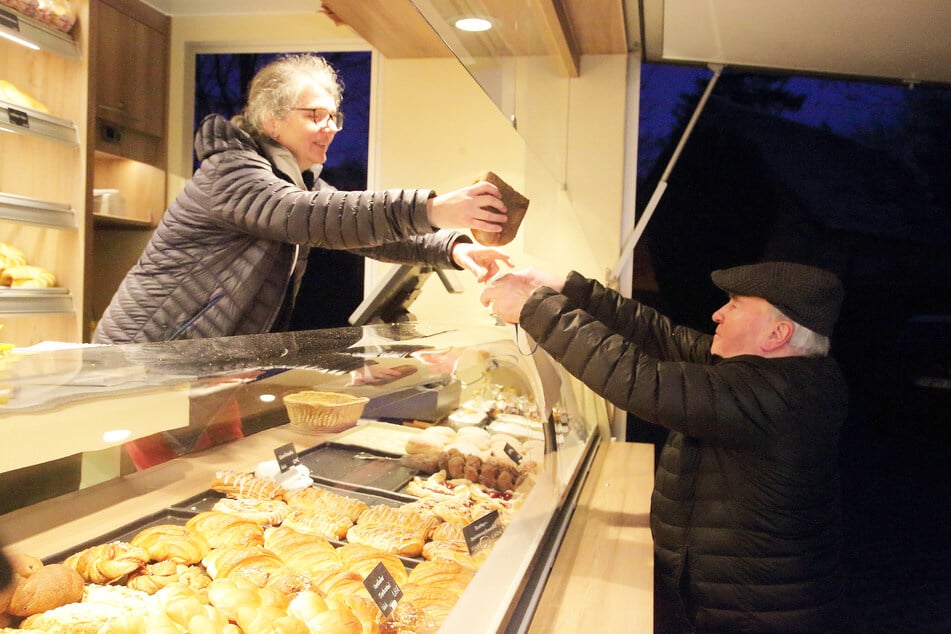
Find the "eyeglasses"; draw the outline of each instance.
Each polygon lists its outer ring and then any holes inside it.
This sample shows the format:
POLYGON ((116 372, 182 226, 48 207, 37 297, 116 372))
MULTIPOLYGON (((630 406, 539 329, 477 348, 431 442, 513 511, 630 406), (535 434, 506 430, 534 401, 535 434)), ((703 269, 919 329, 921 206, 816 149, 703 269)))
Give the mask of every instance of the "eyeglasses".
POLYGON ((329 111, 323 108, 305 108, 295 107, 290 110, 310 112, 313 122, 320 127, 328 126, 332 123, 334 128, 338 131, 343 129, 344 117, 343 112, 329 111))

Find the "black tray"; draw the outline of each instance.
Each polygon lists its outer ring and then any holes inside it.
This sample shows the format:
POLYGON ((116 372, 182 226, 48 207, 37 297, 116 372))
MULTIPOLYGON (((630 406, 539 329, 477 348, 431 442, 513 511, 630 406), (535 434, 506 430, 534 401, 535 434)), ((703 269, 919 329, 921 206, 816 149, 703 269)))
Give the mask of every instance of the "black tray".
POLYGON ((407 485, 418 472, 401 464, 388 454, 371 450, 329 442, 301 452, 298 457, 301 463, 308 467, 315 481, 341 488, 357 487, 380 493, 395 493, 407 485), (365 456, 360 459, 355 456, 365 456))

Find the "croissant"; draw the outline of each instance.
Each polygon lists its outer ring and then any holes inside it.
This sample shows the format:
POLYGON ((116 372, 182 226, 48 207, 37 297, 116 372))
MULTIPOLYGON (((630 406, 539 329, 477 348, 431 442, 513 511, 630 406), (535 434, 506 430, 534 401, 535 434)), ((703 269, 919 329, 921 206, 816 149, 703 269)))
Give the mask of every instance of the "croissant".
POLYGON ((333 540, 339 540, 346 536, 347 531, 354 523, 346 516, 328 512, 323 512, 301 508, 291 508, 287 516, 283 521, 281 525, 303 533, 315 535, 333 540))
POLYGON ((344 569, 328 575, 320 579, 314 580, 320 593, 325 597, 344 597, 362 592, 367 593, 366 589, 363 583, 363 578, 355 572, 344 569))
POLYGON ((367 504, 360 500, 337 494, 329 490, 317 487, 309 487, 284 494, 289 506, 307 508, 322 511, 327 511, 346 516, 353 522, 368 508, 367 504))
POLYGON ((285 494, 283 487, 273 480, 258 477, 250 473, 227 470, 217 471, 210 488, 234 498, 246 498, 272 500, 283 499, 285 494))
POLYGON ((458 595, 449 593, 438 588, 409 584, 403 590, 403 595, 400 602, 400 606, 407 606, 411 605, 421 610, 436 623, 441 625, 458 600, 458 595))
POLYGON ((228 558, 223 561, 219 560, 216 579, 225 578, 240 578, 249 581, 258 588, 263 588, 267 583, 269 579, 284 568, 284 563, 275 555, 267 551, 263 551, 243 557, 228 558))
MULTIPOLYGON (((208 603, 207 597, 186 586, 173 583, 159 590, 155 595, 157 604, 167 617, 190 634, 211 634, 226 633, 240 634, 238 628, 229 622, 224 613, 208 603)), ((147 630, 151 634, 152 628, 147 630)))
POLYGON ((474 555, 469 553, 468 546, 464 540, 436 540, 425 543, 422 554, 426 560, 447 560, 456 562, 474 570, 478 569, 487 557, 489 550, 485 549, 480 550, 474 555))
POLYGON ((408 584, 432 587, 451 594, 460 595, 471 580, 474 575, 474 571, 458 562, 441 559, 424 561, 415 566, 409 573, 408 584))
POLYGON ((319 550, 327 555, 336 558, 336 548, 325 538, 315 535, 300 532, 288 526, 281 525, 276 527, 268 527, 264 534, 264 544, 266 548, 286 561, 289 553, 298 546, 306 545, 310 549, 319 550))
POLYGON ((246 579, 236 578, 230 579, 215 579, 209 587, 207 594, 209 603, 217 608, 231 621, 237 621, 237 611, 239 607, 253 607, 251 608, 274 606, 285 610, 289 602, 286 596, 272 588, 259 588, 246 579))
POLYGON ((237 608, 236 622, 241 629, 245 633, 266 632, 270 634, 309 634, 311 630, 300 620, 292 616, 287 615, 285 611, 276 607, 242 607, 237 608))
POLYGON ((220 568, 230 566, 236 561, 265 552, 265 548, 258 546, 234 546, 212 549, 202 560, 202 564, 212 579, 216 579, 219 574, 220 568))
POLYGON ((72 555, 65 560, 65 564, 75 569, 87 582, 97 584, 110 584, 118 582, 130 573, 143 567, 149 562, 150 556, 145 549, 125 542, 118 541, 109 543, 93 546, 72 555))
POLYGON ((186 522, 185 527, 201 535, 208 543, 211 548, 215 548, 231 546, 259 546, 264 544, 264 530, 260 524, 235 515, 218 511, 205 511, 197 514, 186 522))
POLYGON ((418 531, 391 524, 356 524, 347 531, 347 541, 370 545, 384 551, 404 556, 415 557, 421 554, 425 539, 418 531))
POLYGON ((208 542, 199 534, 184 526, 165 524, 144 528, 131 539, 131 545, 144 548, 152 560, 157 561, 170 560, 174 562, 187 565, 199 563, 210 550, 208 542))

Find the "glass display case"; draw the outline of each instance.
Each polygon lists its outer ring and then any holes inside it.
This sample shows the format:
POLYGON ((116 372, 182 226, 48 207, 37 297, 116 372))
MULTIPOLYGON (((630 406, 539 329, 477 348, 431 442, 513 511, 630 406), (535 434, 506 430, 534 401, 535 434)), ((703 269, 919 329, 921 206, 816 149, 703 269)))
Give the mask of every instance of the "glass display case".
MULTIPOLYGON (((574 501, 599 441, 597 427, 578 408, 564 372, 537 350, 530 354, 518 346, 509 327, 456 327, 409 322, 325 330, 118 346, 42 346, 8 352, 2 365, 0 419, 4 439, 0 475, 5 508, 0 516, 0 534, 7 544, 50 547, 36 556, 54 558, 97 539, 113 539, 136 523, 126 507, 139 500, 142 518, 155 511, 152 499, 167 488, 171 507, 182 506, 173 496, 206 492, 211 481, 202 475, 240 455, 238 469, 249 472, 273 458, 288 438, 316 484, 402 500, 411 496, 409 485, 448 475, 439 465, 422 467, 407 460, 407 440, 435 427, 459 431, 471 426, 519 440, 519 448, 537 448, 537 460, 502 492, 517 501, 516 509, 442 627, 442 631, 494 631, 522 621, 530 615, 574 506, 574 501), (305 390, 357 396, 366 404, 354 426, 323 428, 321 421, 291 421, 284 397, 305 390), (41 520, 39 510, 69 500, 93 500, 86 527, 69 537, 45 538, 61 530, 62 518, 41 520), (45 492, 46 501, 36 499, 21 482, 40 482, 51 473, 58 487, 45 492), (121 513, 112 521, 108 499, 115 495, 121 513), (251 453, 231 453, 256 441, 251 453)), ((504 448, 517 464, 524 456, 512 452, 514 442, 504 448)), ((85 513, 73 503, 70 513, 85 513)))

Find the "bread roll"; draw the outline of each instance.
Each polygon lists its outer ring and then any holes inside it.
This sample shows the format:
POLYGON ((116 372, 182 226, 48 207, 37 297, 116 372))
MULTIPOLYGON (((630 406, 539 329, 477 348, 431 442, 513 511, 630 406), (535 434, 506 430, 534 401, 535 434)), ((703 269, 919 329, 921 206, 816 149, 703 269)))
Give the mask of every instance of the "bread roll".
POLYGON ((494 173, 490 171, 477 180, 486 181, 495 185, 499 189, 502 200, 507 210, 506 219, 502 226, 502 232, 490 232, 474 229, 471 232, 476 241, 487 246, 504 246, 513 240, 527 211, 529 204, 529 200, 494 173))
POLYGON ((75 570, 62 564, 51 564, 42 567, 17 583, 7 608, 8 612, 13 615, 23 617, 53 609, 69 603, 80 601, 83 597, 84 580, 75 570))

